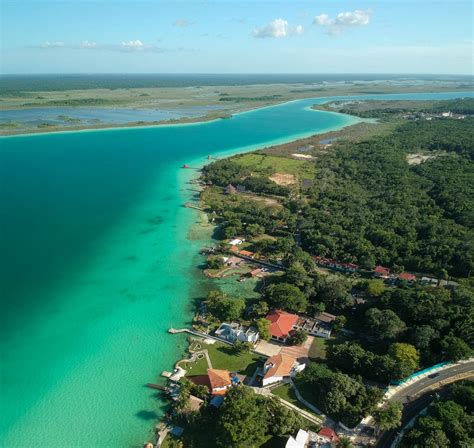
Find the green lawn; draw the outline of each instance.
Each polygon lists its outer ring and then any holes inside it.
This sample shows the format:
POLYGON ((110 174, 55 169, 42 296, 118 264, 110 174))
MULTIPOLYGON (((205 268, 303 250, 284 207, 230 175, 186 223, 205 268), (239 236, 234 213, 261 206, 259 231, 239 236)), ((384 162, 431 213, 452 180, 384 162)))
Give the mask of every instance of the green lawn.
POLYGON ((278 172, 292 174, 301 177, 307 177, 310 175, 314 174, 315 168, 314 162, 310 162, 283 157, 253 153, 252 153, 236 156, 231 160, 239 165, 250 169, 255 172, 260 172, 265 174, 278 172))
POLYGON ((315 337, 313 342, 309 350, 309 351, 308 355, 310 359, 317 359, 324 360, 326 359, 326 355, 327 345, 328 339, 324 338, 315 337))
POLYGON ((295 405, 296 406, 301 407, 302 405, 298 400, 295 394, 293 389, 290 384, 284 384, 282 385, 277 387, 273 389, 272 388, 272 393, 277 396, 295 405))
POLYGON ((249 376, 253 375, 254 371, 261 363, 259 360, 259 356, 255 354, 246 352, 237 354, 232 346, 222 343, 217 342, 209 345, 203 343, 201 344, 203 349, 207 349, 214 369, 223 369, 249 376))
POLYGON ((205 357, 203 358, 198 360, 194 362, 185 362, 181 363, 181 367, 182 367, 186 370, 187 370, 186 376, 192 376, 203 375, 207 374, 207 369, 208 367, 207 362, 205 357))

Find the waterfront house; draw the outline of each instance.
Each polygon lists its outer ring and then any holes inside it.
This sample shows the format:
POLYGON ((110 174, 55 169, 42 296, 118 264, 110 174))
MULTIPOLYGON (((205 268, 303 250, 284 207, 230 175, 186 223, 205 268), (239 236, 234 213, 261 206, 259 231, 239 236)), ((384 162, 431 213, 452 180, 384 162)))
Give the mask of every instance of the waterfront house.
POLYGON ((378 278, 388 278, 390 274, 390 269, 379 265, 374 269, 374 276, 378 278))
POLYGON ((230 256, 226 262, 227 266, 231 266, 236 267, 240 265, 240 264, 245 262, 241 258, 234 256, 230 256))
POLYGON ((287 340, 292 330, 297 328, 297 323, 299 318, 297 315, 291 314, 281 310, 276 310, 269 313, 265 318, 271 322, 269 331, 272 339, 283 343, 287 340))
POLYGON ((186 410, 190 412, 195 412, 199 411, 204 402, 203 400, 193 395, 190 395, 188 401, 187 409, 186 410))
POLYGON ((237 246, 243 243, 246 240, 239 238, 235 238, 231 240, 230 239, 229 244, 232 246, 237 246))
POLYGON ((216 336, 229 342, 235 343, 236 341, 245 342, 249 342, 254 344, 258 341, 259 337, 259 332, 253 327, 245 327, 237 322, 227 323, 223 322, 220 326, 215 332, 216 336))
POLYGON ((265 363, 263 370, 262 386, 266 386, 270 384, 282 381, 291 377, 305 368, 305 364, 299 364, 294 357, 283 354, 278 354, 269 358, 265 363))
POLYGON ((225 370, 213 369, 207 369, 207 373, 208 375, 211 393, 214 395, 225 395, 227 390, 232 384, 232 380, 229 371, 225 370))

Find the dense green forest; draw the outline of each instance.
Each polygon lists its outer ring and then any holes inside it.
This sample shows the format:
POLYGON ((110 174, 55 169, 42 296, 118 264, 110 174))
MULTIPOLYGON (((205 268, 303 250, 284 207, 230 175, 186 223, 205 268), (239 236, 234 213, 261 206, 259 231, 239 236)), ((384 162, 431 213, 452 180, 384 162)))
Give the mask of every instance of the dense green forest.
POLYGON ((315 184, 308 194, 308 202, 301 212, 301 225, 303 246, 308 252, 345 261, 356 262, 369 269, 378 264, 437 274, 443 270, 455 276, 468 276, 473 270, 473 238, 474 180, 473 156, 474 146, 474 120, 455 120, 406 122, 390 135, 356 143, 341 142, 324 157, 319 158, 315 184), (436 156, 419 165, 408 165, 406 155, 414 153, 428 153, 436 156))
POLYGON ((433 448, 464 447, 466 448, 474 446, 474 385, 470 382, 465 382, 451 386, 446 397, 436 401, 429 406, 426 415, 419 417, 415 425, 404 437, 402 441, 401 446, 405 448, 433 448))

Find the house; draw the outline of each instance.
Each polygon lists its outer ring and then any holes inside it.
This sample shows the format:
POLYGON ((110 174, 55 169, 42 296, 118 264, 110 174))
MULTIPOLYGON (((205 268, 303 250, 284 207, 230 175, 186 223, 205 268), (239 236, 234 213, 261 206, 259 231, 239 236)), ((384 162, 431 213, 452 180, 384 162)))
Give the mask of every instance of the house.
POLYGON ((263 270, 260 268, 256 268, 249 272, 249 275, 253 278, 258 277, 262 277, 263 275, 263 270))
POLYGON ((333 429, 328 427, 323 427, 318 433, 318 442, 321 444, 337 444, 340 440, 339 438, 333 429))
POLYGON ((398 275, 398 279, 401 281, 413 282, 416 281, 416 277, 414 274, 407 272, 403 272, 398 275))
POLYGON ((238 253, 241 255, 246 257, 253 258, 255 254, 253 252, 245 250, 242 250, 238 253))
POLYGON ((204 402, 203 400, 193 395, 190 395, 188 401, 187 410, 191 412, 199 411, 204 402))
POLYGON ((234 245, 232 245, 230 249, 231 252, 235 253, 239 253, 239 249, 238 246, 234 245))
POLYGON ((359 266, 353 263, 341 262, 331 259, 319 256, 314 257, 315 262, 319 265, 325 266, 334 269, 352 273, 359 270, 359 266))
POLYGON ((258 341, 259 337, 259 332, 253 327, 245 327, 236 322, 228 323, 223 322, 220 326, 215 332, 216 336, 233 343, 237 341, 245 342, 249 342, 254 344, 258 341))
POLYGON ((303 370, 305 368, 305 364, 299 364, 294 357, 283 354, 278 354, 269 358, 265 363, 263 369, 263 373, 262 386, 266 386, 270 384, 288 379, 293 376, 298 372, 303 370))
POLYGON ((285 448, 306 448, 308 443, 310 439, 310 436, 308 432, 302 429, 299 429, 296 438, 290 436, 285 446, 285 448))
POLYGON ((213 369, 207 369, 207 373, 208 375, 211 392, 214 395, 225 395, 227 390, 232 384, 231 377, 229 371, 225 370, 213 369))
POLYGON ((237 246, 243 243, 244 240, 239 238, 235 238, 231 240, 230 239, 229 244, 232 246, 237 246))
POLYGON ((275 310, 267 315, 265 318, 271 322, 269 330, 271 335, 271 338, 277 341, 285 343, 287 339, 291 330, 297 328, 298 316, 293 314, 288 313, 280 310, 275 310))
POLYGON ((236 267, 245 261, 240 258, 235 256, 232 256, 227 259, 226 264, 228 266, 232 266, 236 267))
POLYGON ((388 278, 390 274, 390 269, 379 265, 374 269, 374 276, 380 278, 388 278))
POLYGON ((299 317, 298 321, 295 327, 303 330, 310 335, 319 337, 328 338, 330 337, 332 329, 331 323, 325 322, 317 319, 305 317, 299 317))
POLYGON ((224 192, 225 194, 230 195, 237 193, 237 190, 233 185, 229 184, 225 187, 224 192))

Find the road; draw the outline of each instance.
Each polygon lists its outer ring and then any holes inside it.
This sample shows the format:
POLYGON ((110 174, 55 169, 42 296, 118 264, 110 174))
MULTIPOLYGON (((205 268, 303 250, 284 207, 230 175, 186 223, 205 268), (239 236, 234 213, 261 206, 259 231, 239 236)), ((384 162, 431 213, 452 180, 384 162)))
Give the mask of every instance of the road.
MULTIPOLYGON (((447 368, 436 373, 423 378, 406 387, 392 396, 388 401, 398 401, 404 404, 402 423, 402 428, 422 410, 429 405, 437 395, 443 397, 447 392, 447 384, 466 378, 474 378, 474 360, 463 364, 447 368)), ((400 429, 384 432, 381 436, 377 444, 377 448, 390 448, 399 430, 400 429)))

